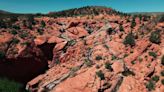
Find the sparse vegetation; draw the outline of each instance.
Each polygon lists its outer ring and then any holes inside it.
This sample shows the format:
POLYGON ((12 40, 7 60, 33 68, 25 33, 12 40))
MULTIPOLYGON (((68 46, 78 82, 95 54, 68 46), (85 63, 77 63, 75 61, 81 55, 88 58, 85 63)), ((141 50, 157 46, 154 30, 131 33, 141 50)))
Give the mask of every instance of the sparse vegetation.
POLYGON ((162 85, 164 85, 164 79, 161 80, 162 85))
POLYGON ((161 71, 161 76, 164 76, 164 70, 161 71))
POLYGON ((102 80, 105 80, 104 74, 100 69, 97 73, 96 71, 96 75, 102 80))
POLYGON ((130 69, 124 69, 126 70, 122 72, 122 75, 127 76, 131 75, 134 76, 136 74, 134 72, 129 70, 130 69))
POLYGON ((136 26, 135 17, 133 17, 133 19, 131 23, 131 28, 134 28, 136 26))
POLYGON ((21 90, 23 86, 21 84, 14 81, 9 80, 5 78, 0 78, 0 92, 24 92, 22 91, 21 90))
POLYGON ((85 62, 84 62, 86 66, 91 67, 92 66, 92 62, 89 60, 85 59, 85 62))
POLYGON ((164 65, 164 54, 161 59, 161 64, 164 65))
POLYGON ((114 60, 118 58, 114 55, 112 55, 112 59, 110 60, 114 60))
POLYGON ((19 39, 15 38, 11 41, 15 44, 17 44, 21 41, 19 39))
POLYGON ((37 32, 41 35, 43 35, 43 29, 38 29, 37 32))
POLYGON ((98 56, 100 55, 96 56, 96 60, 102 60, 102 56, 98 56))
POLYGON ((46 25, 44 21, 42 19, 41 24, 41 26, 44 28, 46 25))
POLYGON ((134 46, 135 44, 135 39, 132 33, 130 33, 125 37, 124 42, 124 44, 127 45, 134 46))
POLYGON ((152 77, 152 81, 158 82, 159 80, 159 76, 156 75, 152 77))
POLYGON ((11 34, 16 35, 17 33, 17 31, 16 30, 12 30, 11 33, 11 34))
POLYGON ((113 71, 113 70, 110 63, 106 62, 108 63, 105 63, 105 68, 109 70, 109 71, 113 71))
POLYGON ((155 83, 154 82, 150 80, 146 85, 146 88, 150 91, 154 90, 155 88, 155 83))
POLYGON ((119 28, 121 32, 124 32, 124 29, 122 25, 120 25, 119 28))
POLYGON ((160 35, 160 31, 156 31, 152 32, 149 39, 152 43, 159 44, 161 42, 160 35))
POLYGON ((23 33, 19 35, 22 39, 23 38, 28 37, 28 33, 23 33))
POLYGON ((155 58, 157 57, 157 54, 154 52, 149 52, 149 55, 155 58))
POLYGON ((0 59, 3 59, 5 57, 5 53, 2 51, 0 51, 0 59))

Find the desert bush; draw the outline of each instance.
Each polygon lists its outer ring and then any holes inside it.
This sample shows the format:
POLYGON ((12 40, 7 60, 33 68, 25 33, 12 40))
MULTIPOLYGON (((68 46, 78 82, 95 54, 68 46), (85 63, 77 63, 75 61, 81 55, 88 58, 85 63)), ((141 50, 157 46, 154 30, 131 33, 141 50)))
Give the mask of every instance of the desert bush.
POLYGON ((125 38, 123 43, 126 45, 134 46, 135 44, 135 39, 132 33, 129 33, 125 38))
POLYGON ((96 75, 102 80, 105 80, 104 74, 100 69, 97 73, 96 71, 96 75))
POLYGON ((161 42, 160 35, 160 31, 155 31, 151 33, 149 40, 150 42, 158 44, 161 42))
POLYGON ((20 42, 20 40, 16 38, 15 38, 11 41, 15 44, 16 44, 20 42))
POLYGON ((161 71, 161 76, 164 76, 164 70, 161 71))
POLYGON ((120 31, 122 31, 123 33, 124 29, 122 25, 121 24, 119 27, 120 31))
POLYGON ((100 55, 96 56, 96 60, 102 60, 102 56, 98 56, 100 55))
POLYGON ((155 58, 157 57, 157 54, 154 52, 149 52, 149 55, 155 58))
POLYGON ((150 91, 154 90, 155 88, 155 83, 151 80, 146 84, 146 88, 150 91))
POLYGON ((134 28, 136 26, 135 17, 134 17, 131 23, 131 28, 134 28))
POLYGON ((5 57, 5 53, 2 51, 0 51, 0 59, 3 59, 5 57))
POLYGON ((41 24, 41 26, 44 28, 46 25, 44 21, 42 19, 41 24))
POLYGON ((152 77, 152 80, 156 82, 160 81, 159 80, 159 76, 156 75, 152 77))
POLYGON ((164 65, 164 54, 161 59, 161 64, 164 65))
POLYGON ((105 68, 109 70, 109 71, 113 71, 113 70, 110 63, 106 62, 108 63, 105 63, 105 68))
POLYGON ((11 34, 16 35, 17 33, 17 31, 16 30, 12 30, 11 33, 11 34))
POLYGON ((41 35, 43 35, 43 29, 38 29, 37 32, 41 35))
POLYGON ((21 92, 22 87, 23 87, 21 84, 14 81, 11 81, 5 78, 0 78, 0 92, 21 92))
POLYGON ((19 36, 22 38, 28 37, 28 33, 21 33, 19 36))

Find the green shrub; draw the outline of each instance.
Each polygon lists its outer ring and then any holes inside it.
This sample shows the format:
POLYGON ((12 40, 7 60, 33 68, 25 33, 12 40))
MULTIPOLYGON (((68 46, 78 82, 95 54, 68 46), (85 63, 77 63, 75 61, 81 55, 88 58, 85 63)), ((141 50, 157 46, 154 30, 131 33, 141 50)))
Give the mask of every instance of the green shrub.
POLYGON ((161 64, 164 65, 164 54, 161 59, 161 64))
POLYGON ((92 66, 92 62, 89 60, 85 59, 85 62, 84 62, 86 66, 91 67, 92 66))
POLYGON ((149 52, 149 55, 155 58, 157 57, 157 54, 154 52, 149 52))
POLYGON ((5 53, 2 51, 0 51, 0 59, 3 59, 5 57, 5 53))
POLYGON ((11 34, 16 35, 17 33, 17 31, 16 30, 12 30, 11 33, 11 34))
POLYGON ((112 59, 110 60, 114 60, 118 58, 114 55, 112 55, 112 59))
POLYGON ((136 74, 134 72, 129 70, 130 69, 125 69, 122 73, 123 76, 127 76, 131 75, 134 76, 136 74))
POLYGON ((14 81, 11 81, 5 78, 0 78, 0 92, 23 92, 21 90, 23 87, 21 84, 14 81))
POLYGON ((24 38, 28 36, 28 33, 23 33, 19 35, 21 38, 24 38))
POLYGON ((43 35, 43 29, 38 29, 37 32, 41 35, 43 35))
POLYGON ((113 70, 110 63, 106 62, 108 63, 105 63, 105 68, 109 70, 109 71, 113 71, 113 70))
POLYGON ((96 60, 102 60, 102 56, 96 56, 96 60))
POLYGON ((150 41, 153 43, 159 44, 161 42, 160 35, 160 31, 155 31, 151 33, 149 40, 150 41))
POLYGON ((126 45, 134 46, 135 44, 135 39, 132 33, 129 33, 125 38, 123 43, 126 45))
POLYGON ((105 80, 104 74, 100 69, 97 73, 96 71, 96 75, 102 80, 105 80))
POLYGON ((161 76, 164 76, 164 70, 161 71, 161 76))
POLYGON ((164 86, 164 79, 162 79, 161 82, 164 86))
POLYGON ((17 44, 21 41, 19 39, 15 38, 11 41, 15 44, 17 44))
POLYGON ((131 23, 131 28, 134 28, 136 25, 135 19, 134 17, 131 23))
POLYGON ((122 25, 119 26, 120 31, 124 32, 124 29, 122 25))
POLYGON ((41 24, 41 26, 44 28, 46 25, 44 21, 42 19, 41 24))
POLYGON ((155 88, 155 83, 154 82, 150 80, 148 83, 147 85, 146 83, 146 88, 150 91, 154 90, 155 88))
POLYGON ((156 75, 152 77, 152 80, 156 82, 160 81, 159 80, 159 76, 156 75))

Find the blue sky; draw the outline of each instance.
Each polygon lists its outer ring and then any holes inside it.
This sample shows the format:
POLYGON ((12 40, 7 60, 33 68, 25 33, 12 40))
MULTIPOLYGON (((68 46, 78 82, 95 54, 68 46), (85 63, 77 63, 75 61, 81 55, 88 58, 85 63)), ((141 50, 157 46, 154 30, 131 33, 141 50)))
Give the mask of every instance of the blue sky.
POLYGON ((0 10, 4 10, 17 13, 47 13, 51 11, 58 11, 72 8, 76 8, 84 6, 92 5, 97 6, 104 6, 111 7, 117 10, 125 12, 164 12, 164 0, 0 0, 0 10))

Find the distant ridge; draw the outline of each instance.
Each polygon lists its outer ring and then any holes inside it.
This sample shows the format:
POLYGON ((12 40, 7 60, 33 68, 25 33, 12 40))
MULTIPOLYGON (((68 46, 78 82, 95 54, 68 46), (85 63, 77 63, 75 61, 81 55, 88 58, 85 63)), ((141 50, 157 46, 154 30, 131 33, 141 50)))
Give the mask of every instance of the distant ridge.
POLYGON ((115 10, 114 9, 102 6, 84 6, 86 7, 76 8, 71 9, 55 12, 51 12, 47 14, 50 16, 70 16, 71 18, 71 16, 86 15, 91 15, 106 14, 126 14, 115 10))
POLYGON ((0 10, 0 14, 10 14, 12 13, 7 11, 1 10, 0 10))

